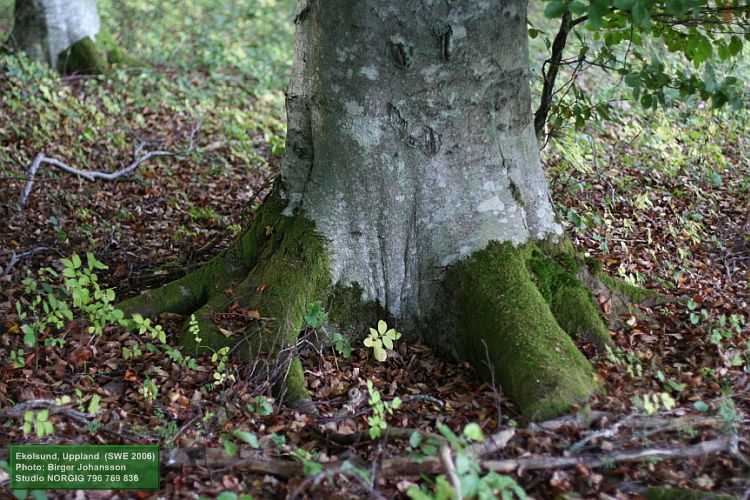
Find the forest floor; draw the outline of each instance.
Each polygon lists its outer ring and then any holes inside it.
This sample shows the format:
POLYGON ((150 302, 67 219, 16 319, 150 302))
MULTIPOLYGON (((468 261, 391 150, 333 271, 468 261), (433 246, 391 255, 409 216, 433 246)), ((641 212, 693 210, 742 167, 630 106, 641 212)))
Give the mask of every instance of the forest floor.
MULTIPOLYGON (((324 497, 358 498, 403 496, 412 484, 429 485, 433 475, 399 474, 379 468, 394 458, 429 452, 410 430, 446 436, 476 422, 486 436, 499 433, 509 439, 491 460, 541 459, 536 470, 529 461, 507 473, 533 498, 637 497, 658 486, 728 494, 740 498, 749 496, 750 418, 750 124, 749 112, 678 108, 648 113, 620 101, 609 120, 557 131, 542 152, 559 213, 576 244, 615 277, 686 300, 651 309, 635 307, 612 333, 617 349, 603 355, 582 344, 606 390, 576 419, 522 427, 515 409, 500 392, 476 378, 470 367, 446 362, 425 345, 403 343, 381 364, 361 342, 319 349, 303 344, 306 381, 320 413, 317 419, 290 411, 276 402, 264 377, 241 362, 176 354, 173 344, 185 318, 169 314, 153 320, 162 326, 166 337, 140 335, 103 320, 102 333, 88 333, 89 321, 63 318, 61 327, 39 323, 49 316, 50 294, 64 302, 63 278, 47 271, 76 273, 91 266, 101 285, 123 298, 189 272, 230 243, 261 201, 284 153, 283 87, 290 64, 292 28, 288 2, 260 2, 251 9, 242 2, 131 2, 99 2, 103 18, 124 45, 149 64, 92 77, 62 77, 16 54, 0 54, 0 338, 0 447, 23 443, 159 444, 165 454, 171 449, 214 448, 225 454, 224 459, 181 462, 165 467, 159 492, 46 492, 51 498, 170 497, 324 497), (115 171, 157 148, 175 154, 146 161, 132 174, 113 181, 90 182, 45 165, 39 172, 25 208, 17 205, 31 162, 40 153, 81 169, 115 171), (412 429, 377 441, 368 439, 368 380, 387 402, 398 396, 405 402, 387 418, 390 429, 412 429), (619 452, 667 448, 678 454, 705 442, 730 443, 718 452, 698 452, 693 457, 624 461, 619 452), (265 456, 300 464, 300 469, 261 472, 256 459, 265 456), (561 465, 551 457, 598 456, 599 464, 561 465), (24 432, 24 407, 33 411, 32 432, 24 432), (47 406, 51 431, 36 419, 47 406), (37 406, 14 406, 41 399, 37 406)), ((248 322, 259 313, 230 307, 230 313, 248 322)), ((9 485, 0 455, 0 489, 9 485)), ((107 299, 89 301, 107 311, 107 299)), ((593 98, 611 99, 603 90, 593 98)), ((13 2, 3 1, 0 14, 13 2)))

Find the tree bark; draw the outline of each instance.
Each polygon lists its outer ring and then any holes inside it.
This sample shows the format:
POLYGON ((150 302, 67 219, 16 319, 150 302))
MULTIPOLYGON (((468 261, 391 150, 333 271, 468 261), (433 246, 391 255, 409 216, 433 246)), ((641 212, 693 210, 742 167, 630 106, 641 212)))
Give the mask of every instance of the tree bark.
MULTIPOLYGON (((236 298, 273 319, 279 345, 289 345, 299 333, 306 304, 316 300, 327 301, 333 323, 356 339, 378 319, 389 319, 410 339, 423 338, 451 356, 469 360, 482 374, 500 384, 528 420, 560 414, 598 390, 591 366, 575 346, 571 337, 592 341, 601 347, 609 342, 608 333, 591 295, 577 278, 584 265, 565 241, 554 214, 538 153, 531 112, 527 72, 526 0, 442 2, 408 1, 322 0, 300 3, 294 64, 287 96, 288 129, 286 154, 277 188, 238 243, 194 274, 124 303, 125 310, 153 313, 170 310, 186 313, 200 307, 201 332, 216 332, 216 315, 236 298), (231 287, 232 298, 222 291, 231 287)), ((300 367, 290 392, 305 400, 300 367)), ((269 348, 250 342, 246 355, 256 357, 269 348)), ((237 341, 210 334, 212 347, 237 341)))
POLYGON ((109 62, 121 62, 128 58, 121 53, 114 43, 109 34, 102 30, 95 0, 15 0, 13 38, 20 49, 26 52, 32 59, 46 63, 64 73, 83 72, 103 72, 109 62))
POLYGON ((559 236, 562 230, 555 222, 530 117, 525 2, 462 2, 449 7, 442 1, 429 6, 416 2, 380 3, 341 1, 310 3, 298 28, 295 67, 288 95, 290 146, 282 173, 289 214, 298 208, 319 225, 318 230, 332 243, 333 281, 344 286, 360 285, 365 300, 379 302, 410 330, 435 307, 445 268, 496 241, 522 242, 559 236))

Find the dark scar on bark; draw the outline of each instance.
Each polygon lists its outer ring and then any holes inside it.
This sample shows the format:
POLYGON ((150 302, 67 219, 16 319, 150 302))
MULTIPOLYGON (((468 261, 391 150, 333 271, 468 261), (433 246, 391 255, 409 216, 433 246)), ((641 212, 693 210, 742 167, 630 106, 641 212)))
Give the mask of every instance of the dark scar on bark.
POLYGON ((396 66, 400 68, 407 69, 413 64, 413 58, 414 50, 412 46, 400 42, 396 43, 388 41, 390 55, 396 66))

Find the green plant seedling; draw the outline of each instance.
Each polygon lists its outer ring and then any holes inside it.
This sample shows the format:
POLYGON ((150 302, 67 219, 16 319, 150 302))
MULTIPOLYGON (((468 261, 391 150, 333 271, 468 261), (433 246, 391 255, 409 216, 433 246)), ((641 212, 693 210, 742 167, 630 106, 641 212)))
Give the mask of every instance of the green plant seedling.
POLYGON ((372 348, 375 359, 381 362, 386 361, 388 352, 393 350, 394 346, 393 342, 401 337, 401 333, 397 332, 394 328, 388 328, 386 321, 380 320, 377 326, 377 330, 371 327, 369 334, 364 341, 365 346, 372 348))

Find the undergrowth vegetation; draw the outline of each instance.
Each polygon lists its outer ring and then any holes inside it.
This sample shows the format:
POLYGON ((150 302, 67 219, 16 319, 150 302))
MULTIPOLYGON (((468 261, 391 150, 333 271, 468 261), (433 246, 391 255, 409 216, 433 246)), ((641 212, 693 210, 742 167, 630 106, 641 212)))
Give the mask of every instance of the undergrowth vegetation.
MULTIPOLYGON (((11 442, 59 442, 68 441, 160 443, 162 450, 191 447, 221 448, 228 456, 246 460, 258 451, 300 465, 282 479, 240 467, 214 475, 201 468, 171 468, 163 473, 163 495, 238 498, 290 494, 375 496, 381 493, 422 498, 491 497, 555 496, 572 492, 594 496, 642 492, 650 484, 737 493, 748 487, 739 462, 719 457, 534 471, 513 476, 484 470, 473 451, 493 433, 511 431, 499 458, 607 452, 619 448, 686 444, 734 433, 748 439, 750 355, 750 243, 750 111, 713 108, 696 101, 648 111, 631 102, 632 89, 617 77, 585 73, 550 119, 555 125, 542 153, 559 213, 574 241, 611 276, 685 299, 656 308, 632 307, 609 332, 615 345, 599 355, 591 344, 580 341, 608 395, 595 397, 589 409, 602 427, 627 414, 621 426, 609 434, 565 425, 553 431, 517 427, 519 416, 500 390, 477 381, 466 366, 447 363, 422 345, 395 342, 401 335, 382 320, 353 343, 326 327, 327 316, 320 303, 309 304, 299 348, 303 352, 306 383, 318 406, 318 419, 284 409, 258 367, 236 363, 228 349, 197 357, 175 347, 183 320, 198 345, 202 339, 197 319, 170 315, 126 321, 115 305, 117 299, 184 274, 211 256, 238 234, 263 196, 284 149, 283 92, 291 65, 294 1, 165 2, 99 0, 102 21, 141 66, 116 69, 104 75, 63 77, 17 53, 0 53, 0 117, 0 152, 0 412, 28 401, 48 401, 1 416, 0 437, 11 442), (181 152, 193 141, 195 146, 188 154, 154 159, 117 183, 91 183, 51 169, 42 171, 24 211, 16 206, 30 162, 40 152, 84 169, 113 171, 129 163, 137 152, 159 149, 181 152), (428 466, 440 462, 441 446, 454 462, 454 477, 426 468, 401 480, 374 475, 356 456, 378 461, 409 452, 428 466), (650 414, 677 418, 681 424, 648 430, 627 424, 650 414), (720 422, 715 427, 698 423, 706 415, 720 422), (604 110, 606 111, 577 120, 583 110, 604 110), (406 440, 395 431, 407 428, 406 440)), ((263 313, 230 304, 223 320, 263 325, 263 313)), ((0 39, 9 30, 12 0, 0 0, 0 39)), ((532 40, 532 61, 544 59, 543 35, 532 40)), ((534 29, 555 31, 532 10, 534 29)), ((606 297, 595 297, 605 313, 614 307, 606 297)), ((750 80, 750 70, 741 63, 732 68, 750 80)))

